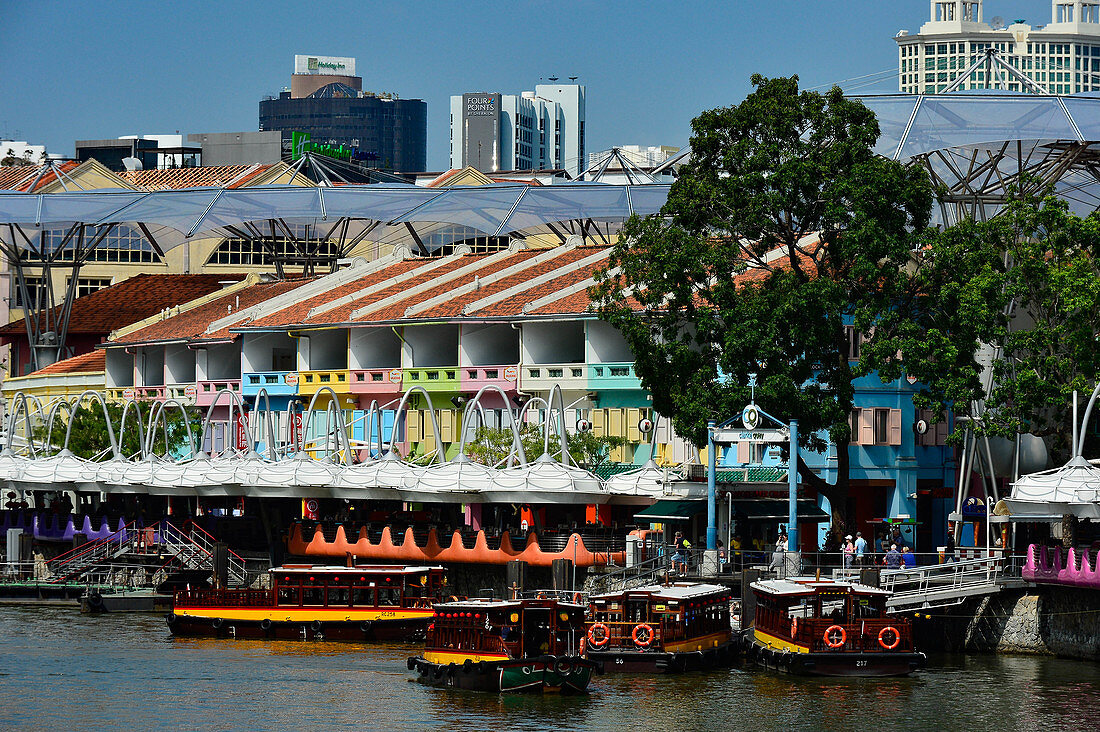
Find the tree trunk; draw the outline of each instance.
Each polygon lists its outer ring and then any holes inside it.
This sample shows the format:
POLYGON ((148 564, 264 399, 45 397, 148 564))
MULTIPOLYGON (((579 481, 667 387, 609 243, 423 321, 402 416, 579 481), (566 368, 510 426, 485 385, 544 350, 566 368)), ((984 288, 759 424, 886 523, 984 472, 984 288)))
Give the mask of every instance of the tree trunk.
POLYGON ((847 501, 849 493, 849 474, 850 462, 847 445, 837 447, 837 475, 835 484, 831 484, 811 470, 800 453, 798 459, 798 469, 801 480, 826 497, 831 504, 833 521, 834 526, 846 526, 847 520, 847 501))

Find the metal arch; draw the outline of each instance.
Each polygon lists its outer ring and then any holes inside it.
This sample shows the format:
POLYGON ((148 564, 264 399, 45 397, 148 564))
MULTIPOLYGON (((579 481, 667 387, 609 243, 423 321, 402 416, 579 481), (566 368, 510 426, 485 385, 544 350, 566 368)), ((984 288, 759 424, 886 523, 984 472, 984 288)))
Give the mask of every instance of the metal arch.
POLYGON ((93 390, 85 390, 73 402, 74 406, 73 410, 70 414, 70 419, 66 429, 66 433, 64 443, 64 449, 68 449, 72 425, 72 414, 81 408, 85 398, 90 398, 99 403, 102 409, 108 433, 112 454, 115 458, 120 456, 120 447, 113 428, 106 401, 100 392, 93 390))
MULTIPOLYGON (((228 389, 222 389, 215 393, 214 398, 208 408, 207 413, 202 424, 200 438, 204 440, 211 422, 213 411, 220 401, 223 394, 230 396, 229 405, 229 418, 228 425, 233 425, 233 407, 235 402, 238 407, 241 414, 243 414, 247 411, 240 395, 235 391, 228 389)), ((197 458, 202 451, 200 450, 196 455, 197 458)), ((232 448, 235 452, 235 447, 232 448)))
POLYGON ((509 399, 506 393, 498 385, 490 384, 482 387, 467 404, 463 412, 461 435, 459 447, 459 455, 464 454, 464 447, 466 443, 466 426, 468 416, 474 405, 481 407, 480 401, 485 392, 492 391, 499 393, 505 405, 505 410, 509 416, 509 423, 513 438, 513 447, 516 451, 522 464, 527 464, 527 458, 522 443, 521 437, 517 428, 517 420, 509 405, 509 399))
POLYGON ((41 415, 45 410, 41 401, 37 396, 19 391, 13 398, 13 402, 6 439, 5 449, 10 452, 20 409, 23 412, 26 438, 31 458, 36 457, 37 451, 34 444, 33 429, 31 423, 31 413, 27 401, 33 401, 36 407, 36 414, 41 415))
MULTIPOLYGON (((310 424, 314 413, 314 407, 319 396, 323 393, 327 393, 330 397, 331 403, 326 408, 336 405, 337 420, 340 431, 337 435, 338 448, 336 452, 339 453, 339 438, 342 437, 345 453, 344 463, 349 465, 354 464, 354 457, 347 432, 346 422, 343 416, 343 411, 339 409, 339 397, 331 387, 326 386, 320 388, 312 397, 306 410, 306 415, 303 425, 303 445, 304 443, 304 436, 308 433, 310 424)), ((326 434, 326 443, 328 438, 326 434)))
POLYGON ((118 442, 120 454, 121 454, 126 423, 126 419, 130 411, 131 405, 134 409, 138 430, 138 436, 141 458, 144 459, 147 455, 145 448, 145 438, 141 412, 139 404, 137 400, 131 399, 124 402, 118 435, 118 442))
POLYGON ((50 408, 48 414, 43 448, 44 452, 48 452, 51 446, 54 420, 63 406, 69 410, 69 424, 71 425, 71 417, 73 410, 72 406, 66 399, 59 399, 50 408))
POLYGON ((173 397, 156 404, 150 415, 150 427, 147 437, 148 442, 147 453, 152 454, 153 452, 155 425, 158 420, 163 424, 165 437, 166 451, 167 456, 168 437, 167 432, 167 423, 165 415, 168 407, 177 406, 183 416, 186 430, 189 450, 188 457, 195 457, 196 449, 188 413, 184 405, 173 397))
POLYGON ((266 387, 261 387, 257 392, 254 401, 255 406, 253 412, 259 411, 259 405, 261 397, 264 402, 264 425, 267 429, 267 438, 265 441, 268 447, 267 451, 271 459, 277 459, 278 455, 276 447, 275 427, 272 422, 272 418, 273 420, 269 394, 266 387))
MULTIPOLYGON (((438 422, 435 413, 434 404, 430 395, 424 387, 418 385, 412 387, 405 392, 395 412, 398 416, 402 414, 402 410, 406 408, 409 397, 414 393, 422 395, 428 403, 433 429, 435 440, 437 457, 443 463, 442 456, 443 452, 441 434, 438 422)), ((393 451, 393 443, 397 431, 395 422, 395 427, 391 432, 391 437, 386 452, 388 453, 393 451)), ((400 416, 396 417, 400 420, 400 416)))
POLYGON ((563 393, 559 383, 555 383, 551 389, 547 402, 548 406, 545 420, 544 437, 544 449, 543 454, 549 454, 550 419, 554 408, 553 405, 556 398, 560 417, 558 427, 561 453, 560 460, 562 465, 568 467, 569 463, 569 455, 567 447, 567 433, 565 427, 565 409, 563 393))

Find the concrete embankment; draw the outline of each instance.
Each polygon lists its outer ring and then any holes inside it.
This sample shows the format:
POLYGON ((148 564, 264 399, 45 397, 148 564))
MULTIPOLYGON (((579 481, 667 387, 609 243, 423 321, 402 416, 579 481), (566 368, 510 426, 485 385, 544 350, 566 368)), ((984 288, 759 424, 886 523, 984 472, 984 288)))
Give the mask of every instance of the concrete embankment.
POLYGON ((995 595, 934 613, 932 619, 917 622, 918 642, 927 650, 941 650, 1029 654, 1088 660, 1100 660, 1100 593, 1095 591, 1060 587, 1040 587, 1025 589, 1005 590, 995 595))

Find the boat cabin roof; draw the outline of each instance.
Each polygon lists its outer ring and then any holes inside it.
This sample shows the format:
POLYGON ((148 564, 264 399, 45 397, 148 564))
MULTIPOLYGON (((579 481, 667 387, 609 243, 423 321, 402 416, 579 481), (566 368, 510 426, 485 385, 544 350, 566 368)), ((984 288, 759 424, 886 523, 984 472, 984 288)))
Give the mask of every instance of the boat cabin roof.
POLYGON ((633 588, 618 592, 595 595, 589 599, 596 601, 617 599, 625 597, 638 597, 642 595, 649 595, 657 599, 680 600, 690 600, 716 594, 729 595, 729 589, 723 586, 713 584, 681 582, 668 585, 656 584, 633 588))
POLYGON ((442 570, 442 566, 396 566, 374 565, 356 565, 352 567, 337 565, 289 564, 285 564, 279 567, 273 567, 268 571, 272 573, 356 573, 410 575, 419 575, 435 570, 442 570))
POLYGON ((480 598, 471 598, 471 599, 434 604, 433 607, 439 610, 486 609, 504 609, 519 608, 525 605, 536 608, 548 606, 552 604, 569 608, 583 609, 586 607, 578 603, 565 602, 551 599, 547 600, 511 600, 480 598))
POLYGON ((855 582, 842 580, 817 580, 812 577, 794 577, 786 579, 762 580, 751 583, 751 588, 760 593, 773 596, 812 596, 822 591, 831 592, 847 592, 853 594, 863 595, 890 596, 890 591, 855 582))

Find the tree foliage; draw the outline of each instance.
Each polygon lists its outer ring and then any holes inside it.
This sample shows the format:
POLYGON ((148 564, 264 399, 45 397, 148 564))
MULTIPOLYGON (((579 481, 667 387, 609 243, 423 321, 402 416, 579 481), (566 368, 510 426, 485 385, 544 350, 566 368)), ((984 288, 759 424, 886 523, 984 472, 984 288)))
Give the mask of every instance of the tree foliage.
MULTIPOLYGON (((567 436, 568 452, 573 462, 591 470, 597 468, 609 459, 611 451, 625 444, 625 438, 605 435, 595 435, 590 432, 576 432, 567 436)), ((506 460, 512 448, 513 440, 512 430, 481 427, 476 432, 473 440, 466 444, 465 452, 473 461, 488 465, 497 465, 506 460)), ((530 461, 543 454, 545 443, 542 429, 539 424, 529 423, 523 426, 520 435, 526 457, 530 461)), ((550 435, 548 453, 553 454, 561 449, 558 434, 553 431, 550 435)))
MULTIPOLYGON (((702 445, 707 420, 731 418, 749 401, 748 374, 758 373, 757 402, 777 417, 800 420, 800 445, 819 452, 827 447, 823 434, 835 444, 847 445, 856 371, 849 361, 846 321, 872 322, 888 307, 905 281, 911 254, 928 223, 933 194, 924 172, 873 154, 879 131, 873 112, 835 88, 824 94, 799 90, 797 77, 772 79, 753 76, 754 91, 739 105, 702 112, 692 123, 691 162, 682 167, 660 216, 630 220, 613 250, 603 282, 592 290, 601 315, 623 333, 636 356, 636 369, 658 412, 672 417, 678 431, 702 445)), ((838 512, 847 491, 847 450, 839 450, 837 486, 831 487, 806 470, 802 476, 827 494, 838 512)))
MULTIPOLYGON (((69 450, 76 456, 87 459, 110 455, 110 439, 102 407, 96 401, 86 400, 70 414, 63 410, 53 423, 49 441, 54 451, 64 446, 68 422, 72 422, 68 445, 69 450)), ((165 411, 163 421, 158 420, 153 446, 155 454, 183 457, 189 453, 184 413, 174 408, 165 411)), ((143 435, 148 427, 149 409, 152 405, 146 405, 137 415, 132 408, 127 416, 125 428, 120 430, 122 415, 122 407, 113 403, 106 406, 117 441, 121 432, 120 453, 127 457, 141 453, 141 443, 139 437, 138 418, 142 423, 141 430, 143 435)), ((203 415, 194 407, 189 407, 186 419, 190 424, 193 437, 198 442, 203 415)), ((34 438, 41 442, 46 438, 47 425, 43 423, 34 429, 34 438)))

